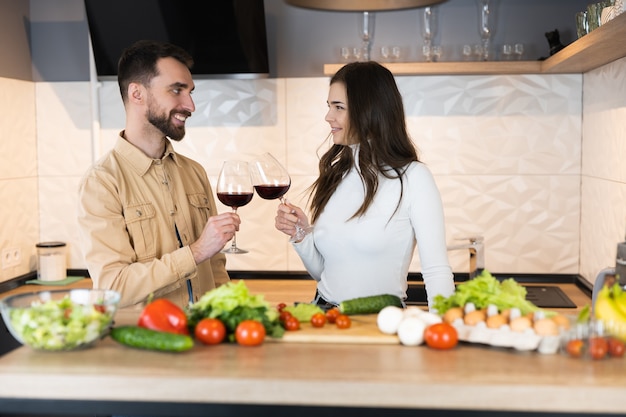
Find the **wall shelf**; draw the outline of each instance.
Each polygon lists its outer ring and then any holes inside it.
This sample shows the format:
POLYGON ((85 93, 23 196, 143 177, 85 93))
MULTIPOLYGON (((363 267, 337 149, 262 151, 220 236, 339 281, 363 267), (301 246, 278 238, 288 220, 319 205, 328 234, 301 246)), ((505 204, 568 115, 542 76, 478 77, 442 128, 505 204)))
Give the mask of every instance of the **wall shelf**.
MULTIPOLYGON (((584 73, 626 56, 626 13, 623 13, 609 22, 572 43, 556 54, 543 61, 497 61, 475 62, 416 62, 382 63, 396 75, 484 75, 562 73, 584 73)), ((324 75, 332 75, 345 64, 324 64, 324 75)))

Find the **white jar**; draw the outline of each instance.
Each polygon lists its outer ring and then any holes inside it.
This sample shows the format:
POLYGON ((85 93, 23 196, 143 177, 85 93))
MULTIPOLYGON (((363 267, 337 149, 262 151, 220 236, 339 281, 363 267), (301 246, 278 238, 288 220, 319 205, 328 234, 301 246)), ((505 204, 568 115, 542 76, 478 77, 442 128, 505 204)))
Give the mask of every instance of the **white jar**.
POLYGON ((66 266, 66 244, 63 242, 42 242, 37 244, 38 261, 37 278, 41 281, 58 281, 66 279, 67 275, 66 266))

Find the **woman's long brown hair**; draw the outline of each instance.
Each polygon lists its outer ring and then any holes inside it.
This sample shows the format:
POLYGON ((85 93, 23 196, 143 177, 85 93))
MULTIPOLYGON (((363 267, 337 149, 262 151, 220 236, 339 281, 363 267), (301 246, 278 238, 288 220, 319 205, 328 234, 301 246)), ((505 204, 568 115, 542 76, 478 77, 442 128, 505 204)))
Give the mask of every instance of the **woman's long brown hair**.
MULTIPOLYGON (((403 191, 402 175, 407 165, 413 161, 419 161, 417 152, 407 132, 403 102, 392 73, 380 64, 372 61, 349 63, 340 69, 330 80, 330 84, 343 83, 346 89, 349 124, 350 128, 346 135, 350 142, 359 144, 358 161, 359 172, 365 188, 365 198, 359 209, 353 214, 352 218, 364 215, 372 202, 378 188, 378 173, 388 178, 396 178, 402 183, 398 206, 402 197, 403 191)), ((319 177, 311 187, 312 193, 311 203, 312 223, 316 220, 322 212, 341 181, 355 163, 352 150, 349 146, 334 144, 321 158, 319 164, 319 177)))

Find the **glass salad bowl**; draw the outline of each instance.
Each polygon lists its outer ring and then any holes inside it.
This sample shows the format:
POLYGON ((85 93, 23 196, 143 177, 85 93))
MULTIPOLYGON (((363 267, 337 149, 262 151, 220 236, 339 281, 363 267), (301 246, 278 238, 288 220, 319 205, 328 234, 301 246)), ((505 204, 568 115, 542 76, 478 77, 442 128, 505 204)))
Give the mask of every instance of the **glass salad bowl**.
POLYGON ((107 334, 111 326, 120 301, 120 293, 110 290, 88 289, 74 289, 33 292, 13 295, 0 300, 0 310, 4 321, 8 330, 19 342, 36 350, 49 351, 69 351, 88 347, 107 334))

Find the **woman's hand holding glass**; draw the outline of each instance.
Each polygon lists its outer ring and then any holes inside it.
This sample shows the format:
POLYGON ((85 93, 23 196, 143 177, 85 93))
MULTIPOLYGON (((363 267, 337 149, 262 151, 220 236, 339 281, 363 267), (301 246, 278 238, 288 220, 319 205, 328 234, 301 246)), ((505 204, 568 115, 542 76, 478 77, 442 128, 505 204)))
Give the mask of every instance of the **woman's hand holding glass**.
POLYGON ((287 202, 280 204, 277 210, 277 215, 275 221, 275 228, 291 237, 290 242, 297 243, 303 240, 306 235, 312 231, 312 226, 310 226, 308 218, 302 209, 287 202))

